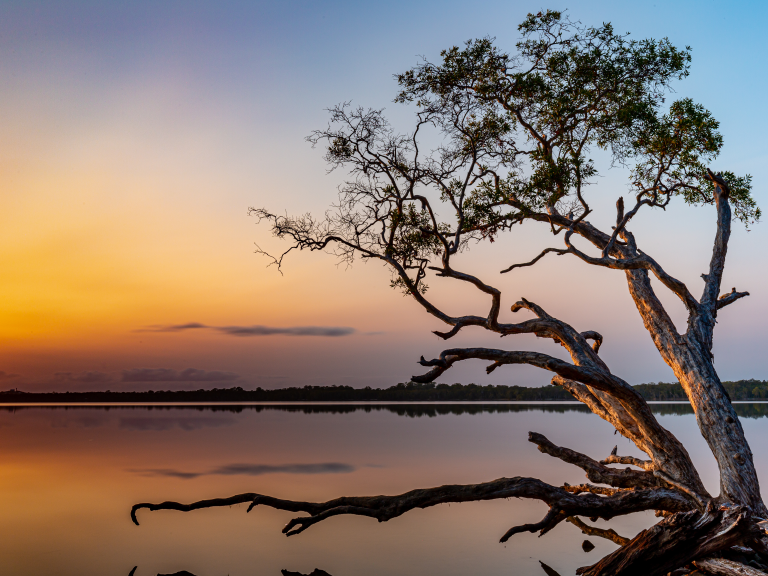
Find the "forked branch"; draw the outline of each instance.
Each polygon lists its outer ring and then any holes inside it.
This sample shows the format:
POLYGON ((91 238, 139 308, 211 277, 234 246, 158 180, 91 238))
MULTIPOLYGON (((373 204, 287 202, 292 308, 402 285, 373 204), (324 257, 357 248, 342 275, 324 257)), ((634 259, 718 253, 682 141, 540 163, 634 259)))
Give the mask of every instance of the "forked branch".
POLYGON ((568 448, 557 446, 542 435, 534 432, 529 432, 529 441, 537 445, 541 452, 557 458, 581 468, 585 471, 588 479, 592 482, 603 484, 618 488, 648 488, 659 487, 662 483, 651 473, 628 468, 622 469, 611 468, 585 455, 568 448))

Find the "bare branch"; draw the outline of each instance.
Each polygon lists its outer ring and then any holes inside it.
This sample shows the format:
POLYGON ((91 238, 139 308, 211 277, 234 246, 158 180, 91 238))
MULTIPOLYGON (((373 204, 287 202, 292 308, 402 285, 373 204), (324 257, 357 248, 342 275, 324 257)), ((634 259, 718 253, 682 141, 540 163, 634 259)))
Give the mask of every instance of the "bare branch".
POLYGON ((704 275, 705 285, 701 299, 702 305, 707 307, 713 311, 715 310, 724 268, 731 228, 731 210, 728 200, 730 188, 720 174, 714 174, 709 168, 706 175, 714 185, 715 193, 715 202, 717 209, 717 230, 713 248, 711 261, 708 273, 704 275))
POLYGON ((454 363, 468 359, 479 359, 488 360, 494 362, 485 369, 489 373, 501 365, 512 364, 528 364, 554 372, 566 378, 587 382, 603 382, 606 386, 603 374, 595 370, 574 365, 564 361, 542 353, 523 351, 510 351, 482 348, 469 348, 463 349, 457 348, 443 351, 438 359, 427 361, 422 357, 419 363, 423 366, 434 366, 433 370, 424 375, 412 376, 412 381, 422 383, 432 382, 450 368, 454 363))
POLYGON ((613 451, 609 457, 600 461, 600 464, 608 465, 609 464, 617 464, 632 465, 647 471, 653 471, 655 467, 651 461, 645 460, 641 460, 637 458, 629 456, 618 456, 616 453, 618 447, 614 447, 613 451))
POLYGON ((739 299, 750 295, 750 292, 737 292, 735 286, 730 293, 724 294, 719 297, 716 303, 716 309, 718 310, 738 300, 739 299))
POLYGON ((619 488, 635 488, 639 487, 646 488, 658 487, 660 484, 653 474, 645 471, 639 471, 628 468, 623 470, 610 468, 585 455, 567 448, 556 446, 540 433, 529 432, 529 441, 537 445, 540 451, 581 468, 585 471, 588 479, 592 482, 604 484, 619 488))
POLYGON ((552 385, 560 386, 566 389, 578 400, 587 405, 592 412, 611 424, 621 435, 631 440, 642 450, 653 453, 650 449, 645 446, 646 438, 642 433, 635 419, 616 398, 606 393, 575 381, 562 378, 558 376, 554 376, 551 381, 552 385))
POLYGON ((158 504, 146 503, 140 503, 133 506, 130 514, 132 520, 138 527, 139 523, 136 516, 136 512, 141 509, 147 509, 151 511, 160 510, 174 510, 186 512, 201 509, 216 507, 230 506, 247 502, 251 502, 259 495, 255 493, 245 493, 226 498, 220 498, 203 500, 189 504, 183 504, 169 501, 158 504))
POLYGON ((622 489, 610 487, 592 485, 587 483, 574 486, 564 483, 563 489, 574 494, 591 493, 601 495, 611 496, 619 493, 622 489))
POLYGON ((607 268, 623 270, 649 270, 668 288, 679 297, 690 311, 694 312, 698 310, 699 304, 693 297, 684 283, 666 273, 660 265, 648 255, 642 253, 636 256, 618 259, 605 256, 598 258, 592 257, 573 246, 569 239, 573 233, 570 229, 565 235, 564 239, 569 251, 577 256, 582 260, 590 264, 607 268))
POLYGON ((593 340, 594 344, 593 344, 592 348, 596 354, 597 354, 603 342, 603 336, 595 331, 587 331, 580 334, 586 340, 593 340))
POLYGON ((588 525, 578 518, 579 517, 571 516, 565 520, 581 530, 583 534, 588 535, 595 536, 607 539, 621 546, 626 544, 631 540, 621 536, 612 529, 603 529, 588 525))
MULTIPOLYGON (((225 506, 251 501, 248 511, 259 505, 294 512, 306 512, 311 516, 294 518, 284 528, 282 532, 288 536, 297 534, 316 523, 333 516, 343 514, 368 516, 383 522, 399 516, 415 508, 425 508, 445 503, 480 501, 515 497, 541 500, 566 517, 576 515, 609 519, 617 516, 645 510, 658 510, 677 511, 689 509, 690 503, 680 492, 664 489, 624 491, 604 498, 590 493, 577 495, 533 478, 514 477, 498 479, 487 483, 463 485, 447 485, 433 488, 413 490, 396 496, 344 497, 321 503, 315 503, 285 500, 252 493, 243 494, 224 499, 206 500, 189 504, 181 504, 177 502, 165 502, 158 504, 142 503, 132 507, 131 516, 137 526, 136 512, 141 509, 189 511, 218 506, 225 506)), ((554 512, 541 527, 546 528, 555 519, 554 512)), ((517 532, 528 530, 531 526, 518 528, 517 532)))
POLYGON ((550 253, 554 253, 562 255, 570 252, 566 249, 546 248, 540 254, 530 261, 524 263, 514 264, 505 269, 501 270, 500 273, 506 273, 514 269, 519 268, 531 266, 537 262, 547 254, 550 253))

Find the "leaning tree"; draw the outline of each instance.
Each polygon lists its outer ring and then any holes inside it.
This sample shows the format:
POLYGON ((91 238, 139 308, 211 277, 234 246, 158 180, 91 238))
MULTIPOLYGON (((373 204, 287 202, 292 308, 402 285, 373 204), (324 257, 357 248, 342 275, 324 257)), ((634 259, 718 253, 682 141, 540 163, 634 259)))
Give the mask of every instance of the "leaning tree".
POLYGON ((586 575, 663 574, 691 564, 721 574, 759 573, 733 561, 733 551, 768 554, 765 520, 768 516, 743 428, 713 365, 713 333, 718 312, 749 293, 734 290, 721 294, 721 284, 732 220, 750 223, 761 215, 750 193, 750 177, 709 170, 723 145, 717 122, 705 108, 685 98, 662 109, 671 82, 688 75, 690 55, 665 39, 636 41, 615 33, 610 24, 587 28, 553 11, 528 16, 519 28, 522 37, 513 56, 502 51, 488 38, 444 51, 438 63, 425 62, 397 77, 401 90, 395 101, 415 107, 416 123, 406 135, 394 132, 379 110, 355 109, 343 104, 332 109, 329 128, 312 133, 308 141, 324 145, 330 167, 346 169, 352 177, 340 190, 338 204, 322 218, 281 216, 259 208, 251 212, 269 223, 275 236, 291 241, 288 250, 274 260, 278 267, 291 249, 325 250, 349 262, 358 257, 382 262, 392 270, 392 286, 403 291, 449 328, 435 334, 446 341, 471 325, 502 335, 529 334, 554 341, 568 351, 570 362, 539 352, 483 348, 449 348, 433 360, 419 360, 430 371, 412 378, 416 382, 432 382, 458 362, 472 358, 488 361, 487 373, 507 364, 529 364, 554 373, 551 383, 564 388, 647 454, 647 460, 612 453, 600 462, 531 433, 529 438, 542 452, 584 469, 590 484, 553 486, 534 478, 512 477, 474 485, 451 485, 415 490, 397 496, 345 497, 321 503, 290 501, 253 493, 186 505, 174 502, 134 505, 132 518, 140 508, 190 510, 242 502, 309 514, 292 519, 282 531, 292 536, 335 514, 355 514, 386 521, 413 509, 445 503, 518 497, 542 500, 550 509, 540 522, 513 527, 501 537, 502 543, 519 531, 545 533, 567 518, 586 530, 602 533, 576 517, 607 518, 653 509, 662 520, 629 541, 603 530, 622 547, 579 573, 586 575), (538 223, 563 243, 547 248, 529 262, 509 265, 501 273, 536 264, 549 254, 574 256, 587 265, 623 271, 632 300, 663 360, 671 367, 693 406, 698 426, 719 465, 720 495, 709 495, 683 444, 657 421, 646 402, 626 381, 612 372, 598 353, 604 337, 592 330, 580 331, 525 298, 513 304, 511 312, 526 310, 534 317, 514 324, 502 317, 500 289, 459 268, 457 258, 474 242, 492 241, 516 226, 538 223), (713 205, 717 226, 710 263, 699 298, 639 246, 628 225, 639 210, 663 209, 679 197, 690 205, 713 205), (599 174, 590 154, 597 146, 630 171, 630 203, 616 202, 616 224, 604 231, 589 222, 588 186, 599 174), (425 279, 429 273, 472 285, 489 299, 488 315, 452 316, 430 300, 425 279), (655 291, 659 285, 677 295, 687 310, 687 330, 679 332, 655 291), (425 132, 441 136, 433 150, 425 150, 425 132))

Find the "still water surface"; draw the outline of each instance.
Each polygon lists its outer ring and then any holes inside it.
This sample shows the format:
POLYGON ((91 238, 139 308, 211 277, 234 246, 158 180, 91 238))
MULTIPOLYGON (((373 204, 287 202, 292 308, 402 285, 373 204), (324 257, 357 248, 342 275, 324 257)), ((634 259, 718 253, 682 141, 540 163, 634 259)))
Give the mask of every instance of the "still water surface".
MULTIPOLYGON (((540 404, 183 406, 163 407, 0 407, 0 575, 127 575, 136 566, 135 576, 170 574, 184 570, 199 576, 279 576, 282 569, 307 574, 317 567, 335 576, 378 575, 542 575, 540 559, 565 576, 616 548, 613 543, 590 537, 597 549, 585 554, 580 547, 585 538, 575 526, 564 523, 542 538, 529 534, 516 535, 504 546, 497 540, 512 525, 541 520, 547 507, 536 501, 512 500, 445 505, 413 511, 383 524, 366 517, 334 517, 288 539, 279 530, 296 514, 260 507, 246 515, 247 505, 185 513, 139 511, 140 527, 132 524, 128 514, 133 503, 172 500, 186 502, 253 491, 289 499, 322 501, 342 495, 396 494, 415 488, 451 483, 477 483, 505 476, 533 476, 555 484, 585 482, 581 470, 540 453, 527 440, 528 431, 540 432, 554 442, 602 459, 618 444, 620 454, 642 456, 627 440, 614 435, 610 426, 577 404, 540 404)), ((687 404, 655 404, 656 417, 685 444, 711 492, 718 493, 717 469, 687 404)), ((768 403, 736 405, 752 447, 760 476, 768 484, 768 403)), ((613 520, 609 525, 628 538, 656 521, 651 512, 613 520)))

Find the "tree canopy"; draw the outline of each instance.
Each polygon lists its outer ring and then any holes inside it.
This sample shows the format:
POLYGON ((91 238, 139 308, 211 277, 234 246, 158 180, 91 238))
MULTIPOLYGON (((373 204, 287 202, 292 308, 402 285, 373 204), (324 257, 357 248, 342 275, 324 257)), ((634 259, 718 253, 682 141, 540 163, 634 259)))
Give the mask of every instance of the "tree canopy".
MULTIPOLYGON (((327 147, 325 157, 331 167, 344 169, 353 177, 341 188, 338 204, 322 218, 278 216, 262 208, 252 212, 271 221, 275 235, 295 241, 293 248, 329 249, 348 261, 356 256, 381 259, 393 268, 393 285, 417 296, 426 294, 426 271, 431 268, 441 275, 471 282, 486 292, 490 288, 455 270, 451 258, 473 241, 493 240, 502 232, 530 220, 548 223, 554 235, 563 234, 565 246, 542 253, 571 253, 593 264, 612 266, 606 257, 632 217, 643 207, 664 208, 678 195, 691 205, 714 203, 714 186, 706 168, 717 156, 723 144, 717 122, 704 107, 685 97, 665 106, 671 82, 689 75, 690 49, 677 49, 667 39, 638 41, 616 33, 610 24, 587 28, 554 11, 530 15, 519 27, 522 37, 513 56, 500 51, 488 37, 443 51, 439 63, 424 62, 397 77, 401 90, 394 101, 415 105, 416 121, 411 133, 396 134, 380 110, 357 108, 344 104, 332 108, 329 128, 313 132, 308 141, 327 147), (629 190, 635 198, 629 211, 622 208, 601 259, 592 259, 571 244, 571 236, 592 211, 587 190, 600 174, 590 155, 596 147, 610 152, 614 163, 630 168, 629 190), (442 142, 433 150, 426 150, 421 139, 430 128, 439 130, 442 142), (567 216, 569 225, 555 223, 553 215, 567 216)), ((725 172, 721 175, 728 183, 735 217, 747 224, 759 219, 760 211, 751 195, 751 177, 725 172)), ((653 262, 635 263, 653 270, 653 262)), ((428 306, 429 311, 441 318, 439 311, 428 306)), ((505 272, 528 263, 508 266, 505 272)))

